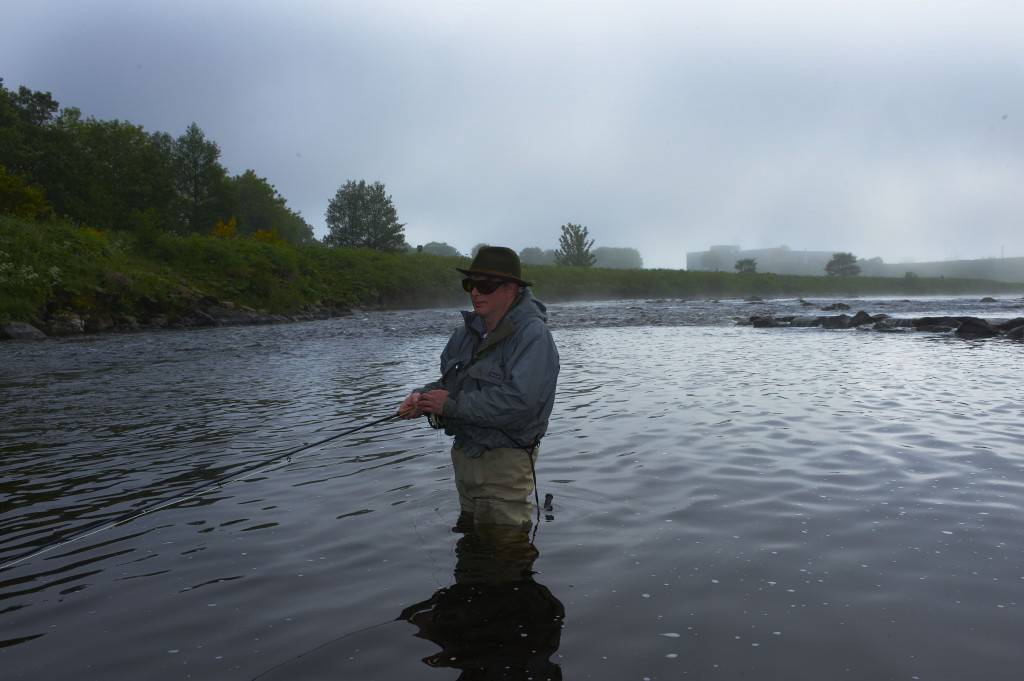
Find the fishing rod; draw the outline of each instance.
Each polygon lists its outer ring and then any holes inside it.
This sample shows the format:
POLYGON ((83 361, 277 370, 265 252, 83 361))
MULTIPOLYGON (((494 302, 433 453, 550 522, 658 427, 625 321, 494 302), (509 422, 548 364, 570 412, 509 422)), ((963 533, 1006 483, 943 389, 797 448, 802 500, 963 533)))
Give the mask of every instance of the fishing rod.
POLYGON ((244 480, 257 474, 271 470, 280 465, 285 465, 297 454, 340 438, 402 416, 402 411, 344 431, 313 443, 309 443, 249 466, 240 471, 223 477, 212 483, 202 483, 178 495, 158 502, 140 511, 130 511, 112 521, 99 521, 70 538, 47 545, 40 549, 28 552, 0 565, 0 572, 4 570, 61 547, 124 524, 163 509, 172 507, 203 496, 213 491, 220 489, 233 482, 244 480))

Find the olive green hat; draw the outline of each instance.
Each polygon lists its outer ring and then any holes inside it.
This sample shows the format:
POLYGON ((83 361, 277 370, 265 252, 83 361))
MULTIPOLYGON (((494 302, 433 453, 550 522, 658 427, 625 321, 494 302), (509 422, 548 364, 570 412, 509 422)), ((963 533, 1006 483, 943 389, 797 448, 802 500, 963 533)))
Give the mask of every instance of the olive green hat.
POLYGON ((521 278, 521 265, 519 257, 515 251, 507 247, 483 246, 478 251, 468 269, 455 268, 460 272, 468 276, 479 275, 498 277, 517 283, 522 286, 531 286, 532 284, 521 278))

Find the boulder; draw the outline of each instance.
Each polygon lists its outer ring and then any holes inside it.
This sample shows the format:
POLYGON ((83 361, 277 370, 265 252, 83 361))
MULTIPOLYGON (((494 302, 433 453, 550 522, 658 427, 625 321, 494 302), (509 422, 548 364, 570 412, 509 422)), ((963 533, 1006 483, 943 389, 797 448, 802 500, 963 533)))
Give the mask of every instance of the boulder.
POLYGON ((800 298, 798 302, 801 306, 805 307, 814 306, 814 303, 812 303, 802 298, 800 298))
POLYGON ((48 330, 51 336, 67 336, 80 334, 85 331, 85 323, 79 315, 70 311, 59 311, 50 317, 48 321, 48 330))
POLYGON ((789 325, 792 327, 816 327, 821 325, 823 318, 819 317, 803 316, 798 316, 793 318, 789 325))
POLYGON ((1017 317, 994 325, 999 331, 1007 332, 1011 330, 1024 325, 1024 318, 1017 317))
POLYGON ((850 327, 850 323, 851 317, 844 314, 834 316, 826 316, 821 318, 821 324, 824 329, 846 329, 850 327))
POLYGON ((957 336, 976 338, 990 337, 999 335, 999 330, 994 327, 985 320, 978 318, 968 317, 963 319, 956 331, 957 336))
POLYGON ((217 326, 218 324, 217 320, 209 314, 201 310, 193 310, 189 315, 191 323, 195 326, 200 327, 208 327, 217 326))
POLYGON ((769 315, 767 316, 754 316, 750 317, 750 322, 753 327, 758 328, 775 328, 785 326, 785 324, 777 320, 773 316, 769 315))
POLYGON ((108 331, 114 327, 114 322, 110 315, 105 313, 95 313, 87 316, 85 320, 85 330, 90 333, 94 333, 108 331))
POLYGON ((30 324, 21 322, 10 322, 0 326, 0 339, 19 340, 41 340, 46 338, 46 335, 36 327, 30 324))
POLYGON ((1024 340, 1024 325, 1021 325, 1010 330, 1006 332, 1006 336, 1011 339, 1020 341, 1024 340))
POLYGON ((913 319, 913 326, 919 330, 928 330, 932 327, 948 327, 947 330, 958 327, 963 318, 946 316, 942 317, 924 317, 913 319))
POLYGON ((989 297, 984 297, 978 302, 985 303, 993 303, 997 302, 995 298, 989 297))
POLYGON ((850 319, 849 324, 850 327, 857 327, 872 323, 877 320, 872 318, 869 314, 862 310, 860 310, 850 319))
POLYGON ((139 330, 140 326, 136 318, 130 315, 120 315, 115 321, 115 328, 120 331, 135 331, 139 330))
POLYGON ((913 328, 912 320, 895 318, 884 318, 876 321, 873 327, 875 331, 888 332, 900 332, 907 331, 913 328))

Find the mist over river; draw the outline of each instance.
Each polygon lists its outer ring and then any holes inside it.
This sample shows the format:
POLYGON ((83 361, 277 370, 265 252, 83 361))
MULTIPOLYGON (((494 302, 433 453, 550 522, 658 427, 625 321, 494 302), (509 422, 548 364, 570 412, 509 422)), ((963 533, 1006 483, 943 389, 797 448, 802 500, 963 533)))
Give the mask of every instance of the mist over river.
MULTIPOLYGON (((529 579, 457 580, 479 555, 451 527, 458 513, 446 438, 421 421, 385 423, 297 455, 290 463, 54 550, 0 572, 0 675, 4 679, 318 679, 373 680, 515 678, 558 679, 1019 680, 1024 630, 1024 392, 1021 388, 1024 345, 1004 338, 967 340, 948 334, 753 328, 734 324, 752 314, 800 314, 798 300, 759 303, 661 300, 558 304, 548 310, 562 365, 555 408, 537 465, 540 495, 555 496, 536 529, 535 552, 518 554, 535 572, 529 579)), ((301 445, 392 413, 409 389, 436 377, 438 354, 459 316, 455 309, 366 313, 301 324, 102 336, 0 345, 0 563, 301 445)), ((1024 315, 1019 298, 984 304, 976 298, 848 301, 857 309, 906 317, 950 314, 1005 319, 1024 315)))

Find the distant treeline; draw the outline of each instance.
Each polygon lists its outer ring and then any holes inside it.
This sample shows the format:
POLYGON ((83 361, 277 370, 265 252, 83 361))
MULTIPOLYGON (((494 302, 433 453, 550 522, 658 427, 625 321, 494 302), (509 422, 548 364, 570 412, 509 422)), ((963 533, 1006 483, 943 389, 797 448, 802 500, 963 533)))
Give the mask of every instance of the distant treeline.
POLYGON ((0 79, 0 213, 31 219, 52 217, 99 229, 112 229, 152 236, 153 232, 192 233, 251 236, 267 241, 282 240, 296 245, 313 241, 313 230, 298 213, 291 210, 272 184, 251 169, 231 177, 220 162, 220 149, 194 122, 177 138, 163 132, 149 132, 129 122, 85 117, 74 107, 61 108, 49 93, 34 91, 23 86, 16 91, 7 89, 0 79))
MULTIPOLYGON (((466 258, 292 244, 281 241, 264 242, 253 239, 223 239, 212 235, 103 231, 59 221, 36 221, 0 215, 0 322, 25 321, 48 330, 56 319, 71 313, 83 319, 86 330, 170 326, 212 306, 247 307, 262 313, 293 315, 314 311, 335 313, 346 307, 392 308, 465 305, 456 267, 466 267, 466 258)), ((974 280, 807 277, 670 270, 633 270, 525 265, 524 276, 534 282, 538 297, 548 301, 621 298, 715 298, 753 296, 846 296, 872 294, 950 294, 1024 291, 1024 286, 974 280)))
MULTIPOLYGON (((643 258, 637 249, 628 247, 602 247, 593 248, 591 252, 594 257, 594 267, 616 269, 643 269, 643 258)), ((538 247, 526 247, 518 253, 523 264, 534 265, 552 265, 556 264, 557 253, 555 249, 542 249, 538 247)))

